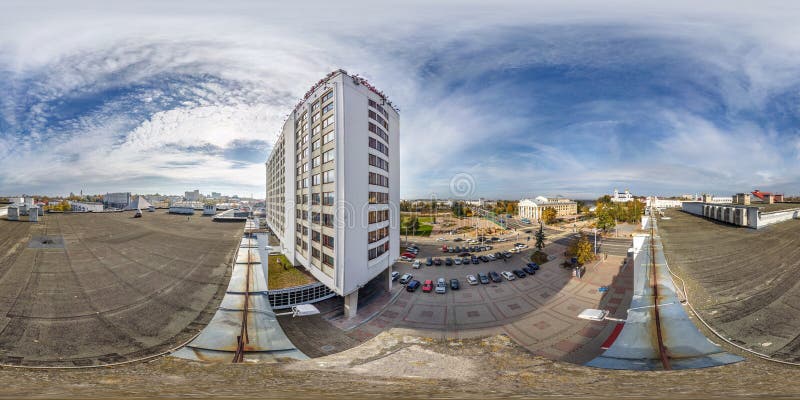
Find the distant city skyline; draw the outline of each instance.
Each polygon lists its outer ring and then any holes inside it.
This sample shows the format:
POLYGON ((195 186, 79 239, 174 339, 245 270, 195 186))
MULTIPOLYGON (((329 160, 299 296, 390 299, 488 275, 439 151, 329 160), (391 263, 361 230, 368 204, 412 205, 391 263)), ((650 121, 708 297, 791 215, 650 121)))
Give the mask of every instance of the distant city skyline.
POLYGON ((197 189, 264 198, 265 162, 286 115, 315 81, 337 67, 362 75, 386 92, 401 111, 400 189, 402 198, 490 198, 517 199, 542 194, 589 200, 627 187, 635 194, 675 195, 706 192, 724 195, 759 190, 800 194, 800 41, 800 10, 784 3, 676 2, 663 3, 615 2, 404 2, 388 7, 378 2, 261 3, 200 1, 184 4, 156 2, 116 3, 99 8, 95 2, 4 2, 0 20, 0 192, 45 194, 118 191, 176 193, 197 189))

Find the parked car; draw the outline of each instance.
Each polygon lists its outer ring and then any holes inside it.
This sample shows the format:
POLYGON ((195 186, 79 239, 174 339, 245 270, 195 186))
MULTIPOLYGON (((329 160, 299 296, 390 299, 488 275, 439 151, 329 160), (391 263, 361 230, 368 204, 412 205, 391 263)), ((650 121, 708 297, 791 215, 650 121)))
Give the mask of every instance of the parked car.
POLYGON ((452 278, 454 279, 450 279, 450 286, 451 290, 459 290, 460 288, 460 284, 458 280, 459 279, 452 278))
POLYGON ((456 238, 452 240, 455 242, 460 242, 464 240, 465 239, 463 239, 459 237, 456 238))
POLYGON ((457 250, 453 247, 451 247, 448 249, 448 253, 455 253, 456 251, 457 250))
POLYGON ((478 273, 478 280, 479 280, 481 284, 489 284, 490 282, 490 280, 487 274, 480 272, 482 273, 478 273))
POLYGON ((539 270, 540 268, 540 267, 537 263, 531 262, 526 265, 534 270, 539 270))
POLYGON ((447 259, 446 257, 445 264, 446 266, 450 266, 453 265, 453 261, 452 258, 448 257, 447 259))
POLYGON ((521 269, 525 272, 525 273, 529 275, 533 275, 535 274, 535 270, 532 268, 528 266, 526 266, 521 269))
POLYGON ((493 254, 489 254, 486 256, 489 260, 493 261, 497 259, 497 257, 493 254))
POLYGON ((403 274, 399 279, 399 283, 402 284, 406 284, 410 282, 408 281, 411 281, 413 277, 411 274, 405 273, 407 274, 403 274))
POLYGON ((468 275, 466 276, 467 282, 471 285, 476 285, 479 283, 477 279, 474 275, 468 275))
POLYGON ((506 278, 506 280, 511 281, 516 279, 516 276, 512 273, 508 271, 502 271, 501 274, 502 277, 506 278))
POLYGON ((455 258, 454 260, 454 264, 457 265, 461 265, 462 263, 462 259, 460 258, 455 258))
POLYGON ((493 282, 498 283, 502 282, 502 279, 500 275, 494 271, 491 271, 488 273, 490 278, 493 282))
POLYGON ((479 259, 484 262, 488 262, 492 260, 486 255, 482 255, 484 256, 480 256, 479 259))
POLYGON ((399 278, 400 274, 398 271, 393 271, 391 274, 391 279, 392 281, 396 281, 399 278))
POLYGON ((524 278, 526 277, 526 273, 521 270, 517 269, 513 270, 511 272, 519 278, 524 278))
POLYGON ((447 286, 444 278, 438 278, 435 291, 439 294, 445 294, 447 286))
POLYGON ((446 239, 444 237, 440 237, 435 240, 441 242, 446 241, 446 239))
POLYGON ((412 266, 414 269, 418 269, 420 268, 421 264, 420 260, 415 260, 412 265, 412 266))
POLYGON ((473 255, 471 259, 472 264, 479 264, 479 262, 480 262, 478 257, 473 255))
POLYGON ((411 253, 406 252, 401 255, 401 259, 402 257, 406 257, 408 259, 415 259, 417 254, 411 253))
POLYGON ((409 292, 413 292, 418 288, 420 287, 420 282, 417 280, 412 280, 407 284, 406 289, 409 292))
POLYGON ((433 284, 432 280, 425 280, 423 284, 422 285, 422 291, 426 293, 431 292, 433 289, 433 284))
POLYGON ((426 266, 431 266, 433 263, 433 259, 432 257, 428 257, 426 260, 426 266))
POLYGON ((435 260, 434 258, 434 264, 438 266, 442 265, 442 260, 440 258, 436 258, 435 260))
POLYGON ((462 264, 466 265, 470 264, 471 260, 470 257, 463 257, 462 262, 462 264))
POLYGON ((446 245, 442 245, 441 249, 443 253, 444 252, 448 252, 448 246, 446 245))

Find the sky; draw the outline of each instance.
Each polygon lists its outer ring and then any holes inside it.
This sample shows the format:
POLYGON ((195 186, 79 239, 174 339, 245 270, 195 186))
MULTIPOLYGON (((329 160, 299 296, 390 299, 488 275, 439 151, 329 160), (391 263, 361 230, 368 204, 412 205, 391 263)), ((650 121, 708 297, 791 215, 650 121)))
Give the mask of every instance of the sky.
POLYGON ((800 2, 670 1, 381 2, 147 1, 128 2, 4 1, 0 5, 0 194, 103 193, 117 191, 176 193, 194 189, 260 197, 265 191, 265 162, 287 114, 313 83, 338 67, 365 77, 400 108, 401 197, 518 198, 541 195, 591 199, 618 189, 648 196, 708 192, 722 195, 755 190, 800 194, 800 6, 800 2))

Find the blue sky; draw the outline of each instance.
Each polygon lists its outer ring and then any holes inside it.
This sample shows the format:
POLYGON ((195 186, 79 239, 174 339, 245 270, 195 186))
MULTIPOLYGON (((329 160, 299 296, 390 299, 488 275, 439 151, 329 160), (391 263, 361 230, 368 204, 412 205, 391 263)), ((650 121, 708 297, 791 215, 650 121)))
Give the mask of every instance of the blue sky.
POLYGON ((671 2, 667 4, 636 2, 524 2, 394 3, 391 9, 378 2, 320 3, 310 15, 306 3, 200 2, 190 4, 151 2, 101 4, 97 2, 3 2, 0 11, 0 149, 0 194, 127 191, 177 193, 192 189, 263 196, 265 161, 286 114, 313 82, 337 67, 366 77, 385 92, 401 109, 401 193, 403 197, 451 196, 454 191, 466 197, 518 198, 543 194, 587 199, 625 187, 638 194, 729 193, 758 189, 800 194, 800 23, 800 9, 792 2, 671 2))

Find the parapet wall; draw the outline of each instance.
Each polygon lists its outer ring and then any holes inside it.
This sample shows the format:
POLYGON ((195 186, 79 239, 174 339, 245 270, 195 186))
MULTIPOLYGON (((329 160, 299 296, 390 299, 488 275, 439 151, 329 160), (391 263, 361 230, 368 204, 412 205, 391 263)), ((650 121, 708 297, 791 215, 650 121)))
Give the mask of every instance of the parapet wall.
POLYGON ((750 206, 730 204, 718 204, 698 202, 684 202, 681 209, 685 212, 734 225, 758 229, 777 223, 793 219, 800 218, 800 208, 788 210, 769 212, 762 212, 757 206, 750 206))

